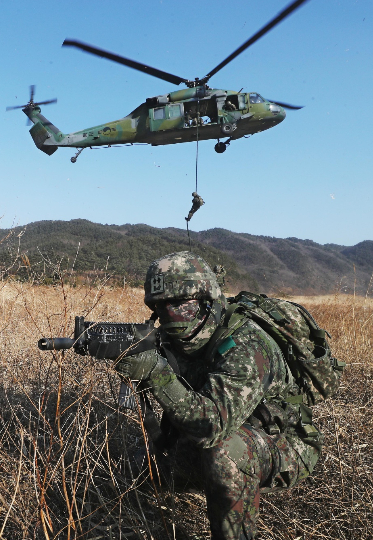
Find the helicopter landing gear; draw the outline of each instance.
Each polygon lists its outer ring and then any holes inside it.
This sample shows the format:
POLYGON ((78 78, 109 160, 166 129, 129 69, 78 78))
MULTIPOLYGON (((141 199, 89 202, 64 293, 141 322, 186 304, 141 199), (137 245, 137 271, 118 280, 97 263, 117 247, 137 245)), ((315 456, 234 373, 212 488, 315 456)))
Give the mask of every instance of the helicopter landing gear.
POLYGON ((228 136, 232 134, 235 130, 237 127, 238 126, 234 123, 225 123, 223 124, 222 124, 220 129, 223 134, 223 135, 228 136))
POLYGON ((73 163, 75 163, 76 162, 78 157, 84 149, 85 148, 81 148, 75 155, 76 156, 71 157, 70 161, 73 163))
POLYGON ((225 151, 227 146, 226 143, 222 142, 218 142, 215 146, 215 151, 218 153, 224 153, 225 151))

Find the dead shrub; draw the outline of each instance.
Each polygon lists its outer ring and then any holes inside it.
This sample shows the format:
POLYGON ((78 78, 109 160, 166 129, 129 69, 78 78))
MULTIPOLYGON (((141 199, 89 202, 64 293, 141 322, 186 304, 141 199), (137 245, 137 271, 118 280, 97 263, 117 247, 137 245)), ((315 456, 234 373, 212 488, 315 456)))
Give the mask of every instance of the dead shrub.
MULTIPOLYGON (((149 315, 140 289, 106 287, 104 281, 99 285, 69 287, 60 280, 49 286, 3 280, 0 284, 0 368, 1 372, 0 399, 0 539, 152 539, 209 537, 204 497, 200 492, 179 493, 157 483, 150 478, 135 477, 131 467, 131 455, 145 440, 140 415, 117 407, 119 381, 110 363, 77 356, 72 352, 46 353, 38 350, 36 344, 41 336, 72 336, 75 315, 83 315, 89 320, 102 320, 142 322, 149 315)), ((322 457, 312 477, 290 491, 261 498, 260 540, 344 540, 371 539, 373 476, 373 416, 370 409, 373 398, 372 378, 373 374, 372 346, 373 302, 369 299, 341 295, 334 297, 297 298, 331 334, 334 354, 348 365, 337 398, 315 407, 315 417, 325 436, 325 445, 322 457)))

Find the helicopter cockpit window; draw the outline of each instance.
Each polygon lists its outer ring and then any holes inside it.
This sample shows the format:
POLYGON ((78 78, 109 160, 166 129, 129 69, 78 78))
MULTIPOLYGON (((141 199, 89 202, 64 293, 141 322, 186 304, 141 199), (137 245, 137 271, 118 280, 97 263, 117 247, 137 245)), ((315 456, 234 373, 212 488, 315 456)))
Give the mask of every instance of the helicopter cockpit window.
POLYGON ((154 116, 154 120, 160 120, 165 119, 165 108, 163 107, 159 107, 161 108, 154 108, 153 112, 154 116))
POLYGON ((263 103, 264 101, 264 100, 259 94, 255 93, 250 93, 250 103, 252 104, 263 103))
POLYGON ((176 118, 181 116, 181 108, 179 104, 175 105, 170 105, 169 108, 169 118, 176 118))

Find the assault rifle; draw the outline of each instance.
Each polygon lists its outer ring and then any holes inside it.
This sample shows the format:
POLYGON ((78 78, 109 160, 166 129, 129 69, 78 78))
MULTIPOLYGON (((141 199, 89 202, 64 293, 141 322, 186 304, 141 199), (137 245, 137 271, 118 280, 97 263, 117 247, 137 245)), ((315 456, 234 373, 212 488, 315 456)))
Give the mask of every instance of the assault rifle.
MULTIPOLYGON (((49 338, 41 338, 38 342, 39 349, 45 351, 57 351, 73 348, 77 354, 84 356, 89 355, 99 359, 106 359, 117 360, 118 358, 156 348, 156 331, 153 320, 148 320, 143 323, 129 323, 93 322, 85 321, 83 316, 75 316, 74 338, 61 337, 49 338)), ((121 404, 128 408, 133 409, 136 403, 131 395, 134 390, 122 383, 119 400, 121 404)))

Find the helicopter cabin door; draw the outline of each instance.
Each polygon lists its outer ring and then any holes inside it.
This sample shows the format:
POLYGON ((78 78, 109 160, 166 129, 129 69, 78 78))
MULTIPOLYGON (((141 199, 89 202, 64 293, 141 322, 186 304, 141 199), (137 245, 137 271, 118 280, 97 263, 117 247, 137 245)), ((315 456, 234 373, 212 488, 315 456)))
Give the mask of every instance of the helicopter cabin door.
POLYGON ((154 132, 175 129, 184 128, 184 109, 182 103, 178 103, 176 104, 169 104, 149 109, 150 131, 154 132))

